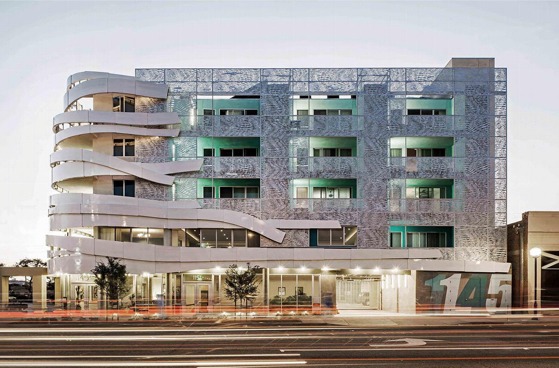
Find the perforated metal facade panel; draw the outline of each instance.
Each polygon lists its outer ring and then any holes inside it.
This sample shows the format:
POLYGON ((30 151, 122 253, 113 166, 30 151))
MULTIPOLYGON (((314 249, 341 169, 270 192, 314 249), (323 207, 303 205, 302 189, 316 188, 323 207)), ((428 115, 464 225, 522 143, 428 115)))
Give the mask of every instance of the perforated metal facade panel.
MULTIPOLYGON (((180 115, 180 137, 138 142, 138 155, 146 162, 168 159, 182 160, 200 156, 198 137, 260 137, 259 156, 240 159, 236 157, 206 158, 201 172, 179 175, 171 192, 140 186, 137 190, 147 190, 151 197, 158 195, 167 200, 197 198, 197 178, 260 179, 260 199, 251 199, 244 202, 219 199, 199 200, 202 207, 236 209, 264 219, 304 219, 339 220, 342 225, 358 225, 358 248, 389 248, 389 226, 452 226, 454 230, 454 248, 442 249, 445 259, 506 262, 506 193, 507 189, 506 142, 507 100, 506 69, 488 67, 448 68, 258 69, 137 69, 136 78, 169 85, 169 96, 164 107, 147 98, 139 104, 146 111, 174 111, 180 115), (331 200, 311 198, 305 203, 294 199, 293 179, 354 179, 357 191, 349 198, 331 200), (450 157, 390 157, 391 137, 451 137, 455 140, 450 157), (259 99, 258 115, 203 115, 197 109, 197 98, 233 96, 259 99), (329 115, 297 116, 296 105, 303 97, 319 96, 344 96, 354 101, 355 107, 351 115, 329 115), (405 181, 412 179, 453 179, 453 197, 430 202, 405 199, 405 181), (334 157, 324 161, 312 156, 309 137, 354 137, 357 152, 351 157, 334 157), (448 100, 452 106, 446 115, 412 115, 406 110, 409 101, 448 100)), ((291 230, 283 246, 309 246, 307 230, 291 230)))

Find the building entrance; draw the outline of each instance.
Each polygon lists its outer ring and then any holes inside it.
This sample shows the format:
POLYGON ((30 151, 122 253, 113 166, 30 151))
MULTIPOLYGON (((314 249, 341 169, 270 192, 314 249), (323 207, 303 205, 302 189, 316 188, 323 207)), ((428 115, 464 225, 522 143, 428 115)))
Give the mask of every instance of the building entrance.
POLYGON ((191 306, 197 308, 207 308, 210 304, 210 293, 211 289, 210 287, 210 283, 184 283, 183 288, 184 302, 186 306, 191 306))
POLYGON ((372 276, 354 276, 350 277, 340 276, 336 280, 336 305, 338 309, 368 309, 379 310, 382 308, 381 303, 381 296, 380 277, 372 276))
MULTIPOLYGON (((66 300, 72 304, 76 310, 83 310, 98 309, 98 296, 99 298, 98 286, 86 283, 77 283, 73 285, 73 289, 70 295, 70 300, 66 300)), ((107 303, 111 303, 108 300, 107 303)))

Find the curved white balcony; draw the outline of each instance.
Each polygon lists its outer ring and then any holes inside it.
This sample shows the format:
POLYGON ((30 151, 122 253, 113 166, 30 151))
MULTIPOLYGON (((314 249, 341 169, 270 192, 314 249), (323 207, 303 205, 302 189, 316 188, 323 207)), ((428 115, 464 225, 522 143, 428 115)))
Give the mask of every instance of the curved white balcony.
POLYGON ((111 133, 132 135, 137 136, 143 136, 174 137, 178 137, 180 130, 178 129, 154 129, 134 127, 110 125, 85 125, 83 126, 76 126, 65 129, 55 134, 55 145, 56 145, 70 138, 91 134, 111 133))
POLYGON ((67 90, 64 96, 64 104, 63 108, 65 112, 75 101, 81 98, 97 94, 108 93, 120 93, 129 95, 140 96, 163 99, 167 97, 168 90, 168 86, 164 84, 156 84, 152 82, 148 82, 137 80, 132 77, 126 77, 102 73, 100 74, 95 74, 95 78, 87 79, 67 90))
POLYGON ((395 268, 406 270, 441 271, 441 269, 458 272, 474 272, 507 273, 510 267, 509 263, 491 262, 457 261, 449 262, 441 259, 441 251, 437 249, 343 249, 308 248, 201 248, 175 247, 112 241, 97 239, 47 235, 47 245, 56 249, 50 253, 49 266, 49 273, 89 273, 97 262, 105 261, 105 257, 118 257, 126 264, 128 272, 132 274, 181 272, 198 269, 209 269, 219 266, 226 269, 230 264, 244 264, 247 260, 264 268, 272 268, 281 265, 288 268, 296 268, 302 266, 312 269, 319 269, 326 264, 333 269, 351 269, 365 265, 372 265, 382 270, 391 270, 395 268))
POLYGON ((270 225, 265 221, 244 213, 230 210, 198 209, 196 201, 160 201, 107 195, 85 194, 58 194, 52 196, 49 212, 51 224, 51 231, 72 228, 102 226, 131 227, 153 227, 173 229, 180 228, 214 228, 218 227, 231 228, 237 227, 250 230, 281 244, 283 240, 285 233, 270 225))
POLYGON ((118 74, 114 74, 105 72, 91 71, 84 71, 82 72, 74 73, 67 78, 67 83, 66 88, 67 90, 72 88, 76 85, 80 83, 91 79, 108 78, 117 78, 135 80, 136 78, 132 76, 118 74))
POLYGON ((180 122, 177 112, 150 113, 136 112, 114 112, 102 111, 80 110, 78 111, 69 111, 56 115, 53 119, 53 131, 56 133, 60 131, 59 126, 65 124, 81 125, 88 124, 100 124, 123 125, 149 127, 150 126, 173 125, 181 123, 180 122))
POLYGON ((174 177, 166 174, 198 171, 203 163, 202 159, 166 162, 162 163, 139 163, 126 161, 119 158, 92 151, 80 149, 63 149, 55 152, 51 154, 51 165, 55 165, 52 170, 52 184, 54 185, 59 182, 70 179, 98 176, 115 175, 131 175, 156 183, 166 185, 173 185, 174 177))

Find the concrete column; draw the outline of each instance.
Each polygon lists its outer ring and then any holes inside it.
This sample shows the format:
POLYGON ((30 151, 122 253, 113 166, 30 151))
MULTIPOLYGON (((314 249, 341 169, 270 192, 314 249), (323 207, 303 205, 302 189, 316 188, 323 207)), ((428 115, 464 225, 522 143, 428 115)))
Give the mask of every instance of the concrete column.
POLYGON ((166 301, 165 305, 173 305, 174 303, 174 274, 168 273, 166 275, 166 286, 165 297, 166 301))
POLYGON ((46 308, 46 276, 42 275, 32 276, 32 290, 33 306, 35 310, 40 310, 46 308))
POLYGON ((62 294, 61 281, 60 277, 54 277, 54 295, 55 303, 57 303, 57 304, 62 302, 62 294))
POLYGON ((172 246, 172 233, 171 229, 164 229, 164 246, 172 246))
POLYGON ((1 299, 0 301, 2 305, 7 305, 9 302, 9 277, 5 276, 1 276, 0 279, 0 293, 1 299))

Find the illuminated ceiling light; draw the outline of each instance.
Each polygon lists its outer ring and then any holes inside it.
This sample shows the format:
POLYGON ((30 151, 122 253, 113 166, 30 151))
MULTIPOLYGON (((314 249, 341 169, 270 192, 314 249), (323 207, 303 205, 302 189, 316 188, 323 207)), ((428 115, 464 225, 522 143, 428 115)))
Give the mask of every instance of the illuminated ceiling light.
POLYGON ((285 271, 285 267, 281 265, 280 265, 276 268, 278 268, 278 271, 282 272, 285 271))
POLYGON ((394 267, 392 270, 393 273, 398 273, 400 271, 398 267, 394 267))
POLYGON ((325 272, 329 271, 329 267, 328 266, 324 266, 320 269, 325 272))
POLYGON ((222 271, 222 267, 220 266, 215 266, 214 269, 216 272, 220 272, 222 271))
POLYGON ((300 271, 307 271, 307 267, 303 265, 304 266, 300 266, 300 271))
POLYGON ((150 273, 148 272, 143 272, 142 275, 144 277, 149 277, 150 275, 150 273))
POLYGON ((379 267, 375 267, 373 270, 374 273, 379 273, 380 271, 379 267))
POLYGON ((360 272, 361 271, 361 267, 360 266, 356 266, 354 269, 355 272, 360 272))

